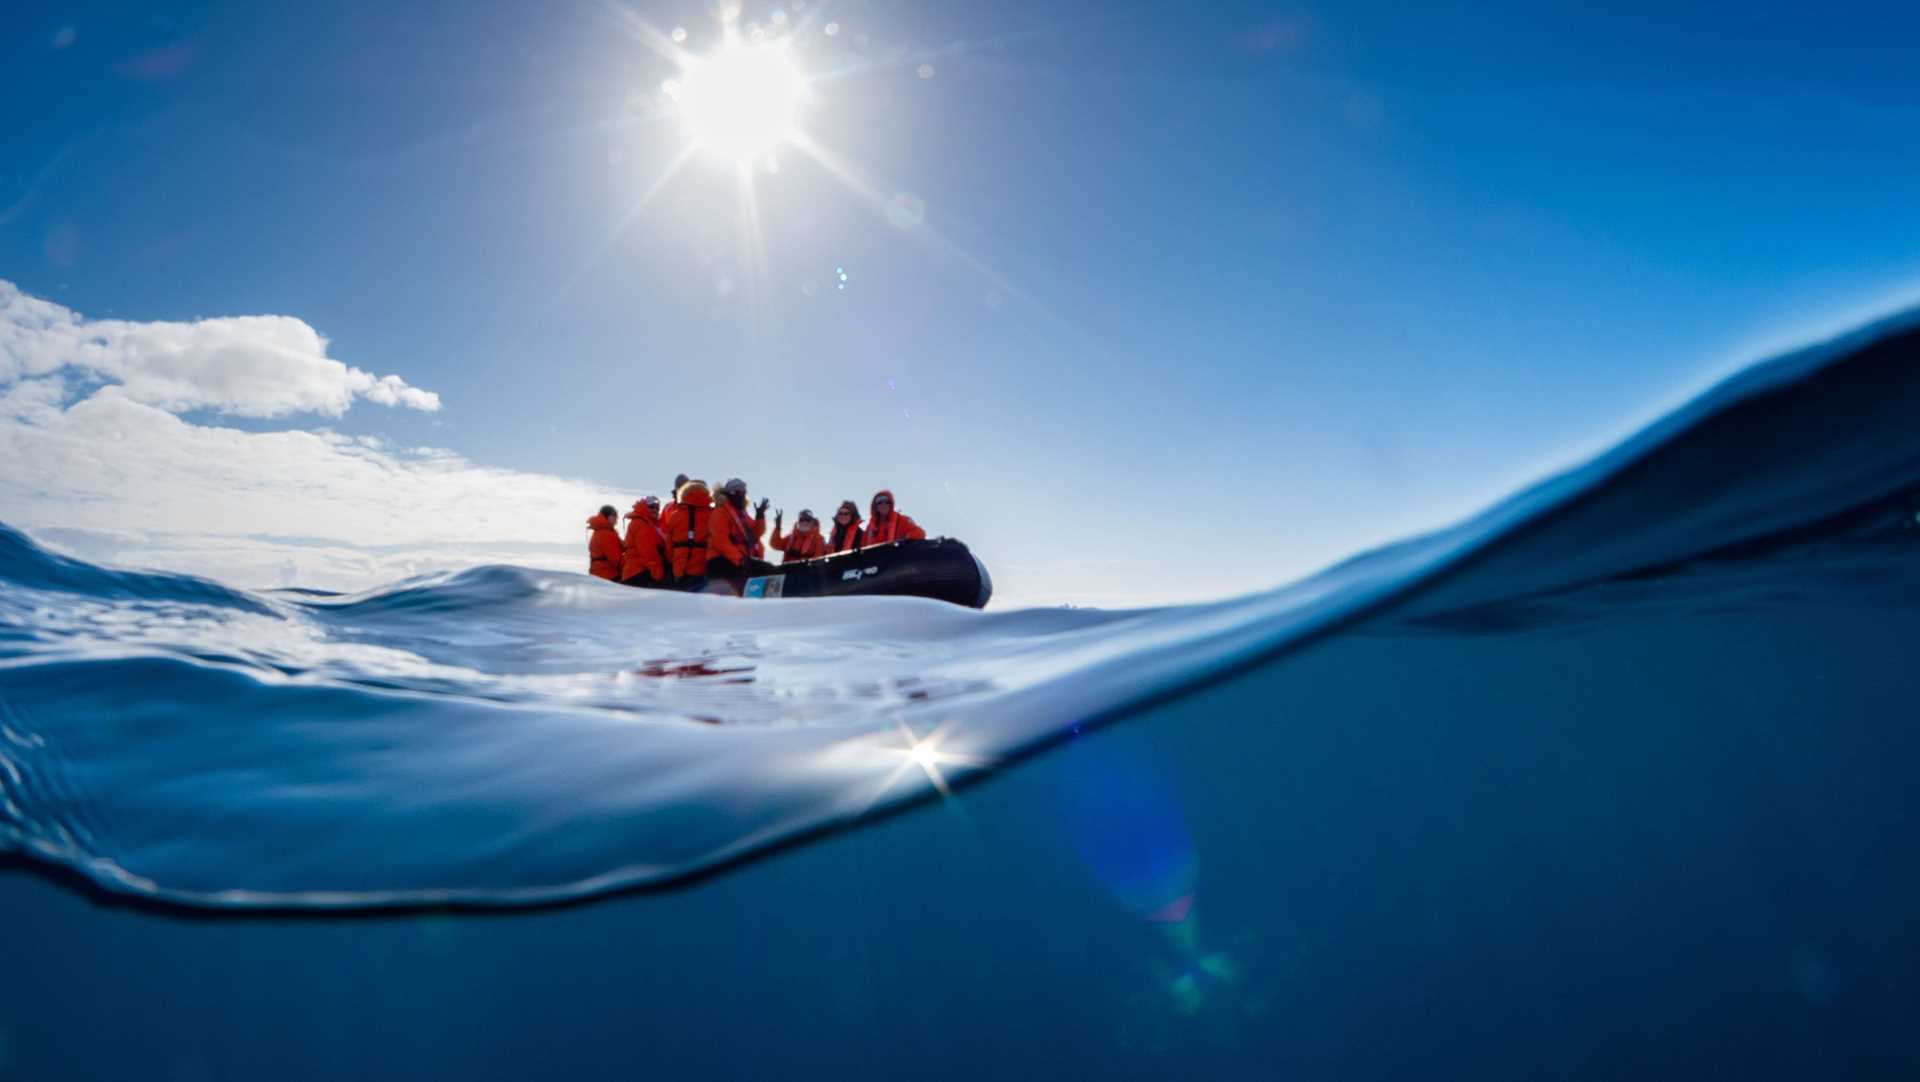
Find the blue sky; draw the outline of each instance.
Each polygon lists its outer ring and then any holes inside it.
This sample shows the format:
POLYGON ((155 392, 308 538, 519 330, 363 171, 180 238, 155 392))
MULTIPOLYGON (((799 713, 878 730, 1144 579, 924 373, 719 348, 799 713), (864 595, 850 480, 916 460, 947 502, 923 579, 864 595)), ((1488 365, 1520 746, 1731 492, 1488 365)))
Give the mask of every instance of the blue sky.
MULTIPOLYGON (((721 40, 710 4, 33 5, 0 30, 0 279, 87 319, 143 322, 287 315, 324 334, 328 357, 435 392, 441 407, 259 416, 224 407, 169 407, 188 425, 247 434, 317 429, 446 452, 475 467, 562 478, 619 505, 685 471, 743 477, 790 512, 892 487, 924 525, 974 542, 1012 598, 1112 603, 1220 594, 1276 584, 1370 543, 1445 522, 1610 439, 1758 350, 1904 296, 1920 270, 1920 91, 1910 69, 1920 10, 1751 5, 1537 10, 1538 6, 839 3, 743 6, 739 21, 787 38, 813 87, 800 127, 853 181, 789 146, 755 169, 750 227, 732 164, 694 156, 637 207, 689 140, 660 84, 676 73, 631 27, 682 28, 695 55, 721 40)), ((351 516, 302 512, 304 477, 226 487, 258 510, 259 534, 334 551, 363 543, 471 556, 513 507, 442 508, 431 475, 410 478, 424 525, 406 536, 356 537, 351 516)), ((131 562, 219 543, 153 542, 60 518, 58 481, 0 481, 0 516, 131 562)), ((582 515, 555 495, 498 538, 570 567, 582 515)), ((114 509, 111 491, 88 495, 131 529, 166 492, 114 509)), ((197 521, 222 489, 209 481, 174 501, 197 521)), ((69 380, 67 406, 103 377, 69 380)))

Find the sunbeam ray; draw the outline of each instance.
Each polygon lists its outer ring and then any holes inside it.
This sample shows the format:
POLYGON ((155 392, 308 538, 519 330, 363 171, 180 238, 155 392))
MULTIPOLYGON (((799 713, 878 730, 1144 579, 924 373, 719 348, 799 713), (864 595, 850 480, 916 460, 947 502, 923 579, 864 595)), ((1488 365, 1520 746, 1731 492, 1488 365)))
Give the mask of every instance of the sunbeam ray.
POLYGON ((692 54, 682 47, 636 12, 616 0, 605 0, 602 6, 620 27, 658 56, 674 65, 677 70, 684 71, 697 62, 692 54))
POLYGON ((658 177, 648 186, 636 202, 626 210, 619 221, 583 261, 581 266, 562 283, 544 307, 547 311, 572 292, 603 259, 640 218, 651 203, 679 173, 696 152, 696 147, 688 142, 669 162, 658 177))
POLYGON ((790 32, 793 37, 800 38, 808 31, 816 20, 821 17, 833 6, 835 0, 818 0, 795 21, 790 32))
POLYGON ((854 76, 916 65, 929 61, 964 55, 996 46, 1052 34, 1066 27, 1096 21, 1089 19, 1055 22, 1042 26, 1001 34, 971 42, 956 42, 940 48, 912 51, 885 58, 875 58, 812 74, 808 82, 817 85, 835 82, 854 76))
POLYGON ((761 299, 768 284, 767 279, 764 237, 762 233, 753 167, 752 163, 740 163, 736 168, 736 176, 740 194, 740 230, 739 243, 745 268, 747 298, 751 329, 758 334, 761 314, 761 299))
MULTIPOLYGON (((914 241, 930 250, 936 257, 956 262, 991 283, 995 289, 1019 301, 1062 330, 1083 341, 1088 340, 1083 332, 1014 284, 982 260, 968 252, 936 229, 923 221, 911 231, 914 241)), ((866 177, 849 161, 825 147, 805 133, 800 131, 791 138, 791 143, 884 216, 890 199, 882 188, 866 177)))

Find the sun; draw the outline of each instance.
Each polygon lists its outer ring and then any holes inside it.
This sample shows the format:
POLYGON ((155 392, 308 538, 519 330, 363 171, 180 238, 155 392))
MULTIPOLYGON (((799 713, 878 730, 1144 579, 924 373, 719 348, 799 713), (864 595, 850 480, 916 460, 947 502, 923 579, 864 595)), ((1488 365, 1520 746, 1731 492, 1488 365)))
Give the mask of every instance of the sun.
MULTIPOLYGON (((839 20, 822 18, 833 0, 773 4, 765 21, 743 21, 741 0, 713 0, 713 26, 660 28, 629 7, 630 0, 601 0, 618 25, 667 68, 648 65, 646 80, 659 88, 625 94, 619 124, 639 128, 651 144, 657 125, 675 128, 670 154, 654 176, 640 178, 640 192, 560 291, 564 295, 641 222, 658 196, 672 188, 697 159, 724 166, 733 173, 738 244, 730 269, 715 278, 722 296, 732 295, 735 282, 745 280, 744 306, 751 320, 759 319, 759 296, 771 296, 760 193, 765 187, 783 183, 789 162, 817 168, 874 211, 889 225, 938 257, 984 279, 991 286, 990 305, 1009 295, 1031 304, 1031 299, 980 259, 941 234, 920 197, 892 185, 834 149, 812 127, 821 114, 858 106, 860 91, 848 80, 879 77, 894 67, 911 66, 922 82, 935 74, 924 54, 906 53, 877 63, 833 47, 845 43, 839 20), (699 53, 687 44, 697 36, 709 44, 699 53)), ((952 759, 947 749, 928 746, 902 759, 905 767, 922 769, 940 787, 942 766, 952 759)), ((978 47, 963 41, 941 49, 941 55, 956 55, 978 47)), ((708 175, 701 183, 708 192, 723 189, 708 175)), ((707 224, 707 215, 681 215, 685 219, 707 224)))
POLYGON ((703 151, 746 165, 793 139, 798 133, 799 112, 807 86, 784 44, 744 44, 733 42, 708 56, 692 60, 677 78, 666 83, 663 89, 674 102, 696 145, 703 151))

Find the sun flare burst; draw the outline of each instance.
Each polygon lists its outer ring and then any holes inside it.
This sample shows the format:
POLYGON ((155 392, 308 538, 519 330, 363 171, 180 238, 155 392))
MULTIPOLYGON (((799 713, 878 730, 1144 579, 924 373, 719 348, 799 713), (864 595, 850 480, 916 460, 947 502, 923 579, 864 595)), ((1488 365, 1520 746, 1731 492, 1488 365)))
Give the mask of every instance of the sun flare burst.
POLYGON ((799 136, 799 113, 808 87, 785 44, 746 44, 731 41, 709 56, 689 59, 678 76, 662 86, 699 149, 737 163, 749 164, 799 136))
MULTIPOLYGON (((736 245, 729 266, 715 276, 716 290, 757 324, 762 298, 773 295, 759 187, 780 182, 789 159, 818 168, 873 212, 877 221, 940 261, 984 280, 990 307, 1009 296, 1034 307, 1054 323, 1061 322, 983 261, 941 233, 925 200, 894 185, 829 146, 811 126, 814 114, 860 106, 851 79, 882 79, 895 69, 906 68, 923 84, 932 76, 926 53, 901 52, 882 61, 861 61, 833 43, 846 41, 839 20, 819 21, 826 4, 810 4, 803 14, 789 16, 777 5, 763 22, 751 19, 738 0, 718 0, 711 27, 661 29, 620 0, 601 0, 620 28, 669 66, 651 91, 629 98, 632 120, 651 133, 657 120, 671 122, 681 140, 656 174, 643 179, 637 197, 557 295, 564 296, 597 266, 696 162, 728 168, 735 176, 736 245)), ((710 204, 701 212, 681 220, 710 224, 719 210, 710 204)), ((975 46, 959 44, 945 46, 938 55, 957 56, 975 46)), ((719 190, 708 178, 700 182, 707 191, 719 190)), ((811 282, 797 291, 813 297, 811 282)))

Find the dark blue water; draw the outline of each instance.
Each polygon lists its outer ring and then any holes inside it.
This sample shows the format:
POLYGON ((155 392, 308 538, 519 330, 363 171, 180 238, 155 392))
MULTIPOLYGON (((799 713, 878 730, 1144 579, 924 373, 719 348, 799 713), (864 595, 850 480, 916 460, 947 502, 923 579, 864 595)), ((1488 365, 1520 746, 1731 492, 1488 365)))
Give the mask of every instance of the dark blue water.
POLYGON ((545 1077, 1912 1077, 1920 1065, 1920 728, 1920 427, 1920 340, 1896 322, 1755 369, 1600 459, 1451 531, 1361 558, 1297 587, 1224 605, 1134 613, 967 613, 909 601, 755 603, 644 596, 571 578, 494 567, 351 598, 240 594, 208 583, 75 565, 0 533, 0 788, 9 856, 0 867, 0 1078, 545 1077))

